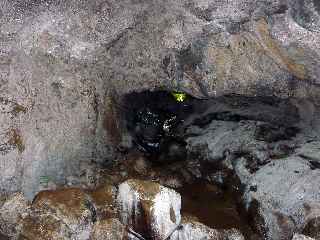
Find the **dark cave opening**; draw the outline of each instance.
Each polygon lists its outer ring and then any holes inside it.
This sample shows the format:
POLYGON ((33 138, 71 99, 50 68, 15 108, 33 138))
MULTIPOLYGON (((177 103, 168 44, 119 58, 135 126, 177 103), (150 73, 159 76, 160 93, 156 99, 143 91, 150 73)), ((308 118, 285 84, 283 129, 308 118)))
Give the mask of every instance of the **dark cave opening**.
POLYGON ((182 93, 185 98, 180 101, 176 98, 175 94, 181 94, 167 91, 144 91, 140 93, 133 92, 124 97, 123 104, 125 111, 125 119, 127 129, 133 137, 133 142, 136 148, 137 148, 155 162, 162 163, 167 162, 178 161, 186 158, 186 144, 180 131, 185 119, 194 112, 194 102, 197 100, 190 96, 182 93))
MULTIPOLYGON (((127 129, 133 137, 134 149, 138 150, 151 161, 154 167, 169 172, 174 176, 177 172, 181 177, 181 169, 188 168, 188 164, 193 161, 197 161, 198 166, 201 176, 197 176, 190 182, 175 189, 182 195, 182 213, 196 216, 201 222, 213 228, 240 229, 247 239, 259 238, 250 221, 250 214, 246 211, 241 198, 245 189, 234 168, 237 161, 242 158, 246 161, 245 167, 251 175, 272 161, 280 158, 284 158, 292 154, 293 148, 288 142, 295 138, 300 131, 299 127, 300 117, 297 108, 291 104, 290 100, 273 97, 249 97, 238 95, 226 95, 210 99, 198 99, 188 95, 181 102, 177 100, 172 92, 162 91, 154 91, 132 92, 124 97, 123 104, 125 112, 124 116, 127 129), (211 139, 207 139, 207 143, 190 146, 190 139, 195 138, 206 139, 205 135, 211 131, 219 133, 218 129, 230 125, 234 126, 229 129, 227 127, 226 132, 234 132, 243 125, 248 125, 249 138, 244 141, 252 140, 256 144, 263 146, 262 150, 257 146, 244 147, 245 143, 236 143, 243 141, 239 135, 230 135, 228 140, 231 146, 224 146, 225 150, 217 157, 211 157, 210 153, 217 150, 211 149, 208 154, 208 144, 215 139, 214 134, 211 139), (267 156, 256 154, 257 151, 265 151, 267 156), (234 148, 234 143, 240 147, 234 148), (175 165, 179 167, 169 167, 175 165)), ((250 186, 250 191, 256 191, 255 187, 250 186)), ((222 137, 219 141, 226 141, 222 137)), ((242 132, 246 135, 245 128, 242 132)))
POLYGON ((178 101, 174 95, 176 93, 162 90, 158 91, 153 91, 133 92, 124 96, 122 103, 123 114, 127 129, 133 138, 134 147, 155 161, 165 160, 163 154, 166 153, 167 162, 177 160, 188 156, 182 152, 187 152, 185 139, 193 135, 200 135, 187 130, 191 127, 197 127, 204 130, 212 121, 231 122, 254 122, 256 125, 253 138, 257 140, 272 143, 279 141, 289 140, 295 137, 300 130, 298 124, 300 120, 297 108, 291 104, 288 99, 282 99, 275 97, 249 97, 238 95, 226 95, 210 99, 198 99, 184 93, 185 97, 182 101, 178 101))

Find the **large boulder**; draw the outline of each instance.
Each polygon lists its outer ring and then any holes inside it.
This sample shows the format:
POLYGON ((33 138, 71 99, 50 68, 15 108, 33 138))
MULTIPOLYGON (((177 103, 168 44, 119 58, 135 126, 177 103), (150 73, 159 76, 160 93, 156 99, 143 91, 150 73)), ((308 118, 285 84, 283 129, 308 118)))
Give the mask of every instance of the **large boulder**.
POLYGON ((33 201, 32 206, 34 210, 30 216, 31 217, 25 219, 23 227, 31 225, 31 228, 37 229, 44 224, 48 227, 57 226, 51 231, 55 234, 61 228, 69 230, 67 232, 72 235, 72 238, 81 240, 88 239, 94 222, 97 220, 96 209, 90 196, 80 189, 74 188, 69 188, 67 189, 63 189, 52 191, 49 190, 38 193, 33 201), (50 222, 43 218, 43 216, 49 216, 50 222), (58 223, 54 225, 51 223, 51 219, 58 223))
POLYGON ((181 218, 180 212, 181 206, 181 196, 175 191, 153 182, 134 180, 129 180, 119 185, 118 199, 120 218, 123 224, 127 225, 140 234, 151 237, 153 239, 163 239, 174 229, 180 224, 181 218))
POLYGON ((319 188, 320 178, 318 169, 312 169, 309 162, 298 157, 289 157, 289 158, 278 160, 270 163, 263 167, 252 175, 248 183, 244 197, 250 213, 254 216, 260 215, 260 220, 254 225, 261 224, 265 227, 257 227, 261 234, 266 236, 267 239, 289 239, 294 231, 301 231, 310 219, 311 215, 320 210, 312 207, 315 203, 319 202, 319 188))
POLYGON ((145 238, 149 238, 155 240, 167 239, 174 240, 198 240, 205 239, 220 240, 224 239, 235 240, 243 240, 244 238, 240 231, 236 229, 225 230, 217 229, 213 229, 199 222, 192 217, 183 217, 180 212, 181 204, 181 196, 173 190, 162 186, 153 182, 131 179, 119 185, 118 201, 121 222, 128 227, 130 235, 132 232, 134 236, 141 235, 145 238))

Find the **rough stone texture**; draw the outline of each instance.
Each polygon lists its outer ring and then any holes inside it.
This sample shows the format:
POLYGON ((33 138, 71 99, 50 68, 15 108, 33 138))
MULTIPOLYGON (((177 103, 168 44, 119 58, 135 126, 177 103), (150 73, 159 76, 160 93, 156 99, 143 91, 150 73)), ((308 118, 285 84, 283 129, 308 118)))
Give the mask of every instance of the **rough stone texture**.
POLYGON ((65 223, 54 216, 49 214, 34 213, 24 219, 21 228, 20 234, 18 238, 20 240, 27 240, 32 239, 39 240, 43 239, 44 240, 50 240, 54 239, 61 240, 66 240, 71 239, 72 232, 65 223))
POLYGON ((195 116, 191 116, 185 123, 186 128, 185 132, 188 151, 196 157, 199 153, 203 162, 207 161, 211 163, 223 163, 232 169, 232 160, 240 156, 245 156, 252 159, 250 163, 253 169, 268 162, 270 157, 278 158, 289 153, 291 147, 297 144, 298 140, 288 141, 298 133, 296 126, 299 126, 300 117, 295 106, 287 101, 265 98, 244 98, 239 95, 234 97, 224 97, 207 101, 207 110, 195 116), (227 156, 230 161, 223 161, 227 156))
POLYGON ((127 232, 124 225, 122 225, 118 219, 114 219, 113 218, 105 220, 99 221, 94 224, 90 240, 121 240, 126 239, 127 235, 127 232))
POLYGON ((301 234, 295 234, 292 239, 293 240, 316 240, 313 238, 311 238, 301 234))
POLYGON ((12 238, 12 239, 16 239, 17 236, 19 232, 19 225, 24 215, 28 214, 29 206, 30 208, 29 204, 23 196, 22 194, 14 194, 6 199, 6 200, 0 209, 0 233, 1 233, 12 238))
POLYGON ((121 222, 126 225, 132 227, 133 230, 144 236, 149 236, 153 239, 163 239, 180 223, 181 219, 180 211, 181 207, 181 196, 175 191, 152 182, 137 180, 129 180, 119 185, 118 199, 117 199, 119 207, 121 222))
POLYGON ((320 198, 318 185, 320 184, 319 170, 312 170, 308 162, 302 159, 291 157, 292 158, 283 159, 275 161, 258 170, 254 176, 250 179, 245 196, 247 204, 253 201, 257 201, 259 205, 256 213, 261 215, 264 220, 264 231, 268 239, 288 239, 296 229, 302 229, 308 220, 308 215, 311 210, 310 205, 319 202, 320 198), (249 186, 255 186, 257 191, 251 191, 249 186))
POLYGON ((187 148, 191 157, 198 160, 202 166, 202 178, 208 176, 210 181, 223 169, 234 172, 239 181, 239 185, 244 186, 243 193, 241 200, 249 215, 250 223, 261 238, 269 240, 278 239, 291 239, 295 233, 302 233, 308 236, 316 238, 320 232, 318 223, 320 194, 319 150, 319 136, 318 107, 305 100, 292 99, 288 101, 279 100, 265 101, 269 98, 222 97, 217 99, 213 102, 209 101, 208 108, 195 118, 189 119, 186 123, 185 136, 188 144, 187 148))
POLYGON ((205 239, 220 240, 224 239, 235 240, 244 240, 243 236, 238 230, 234 229, 225 230, 219 229, 213 229, 199 222, 192 217, 184 217, 180 215, 181 201, 181 196, 173 190, 162 186, 156 183, 152 182, 131 179, 119 185, 118 202, 121 222, 126 225, 134 231, 147 239, 162 240, 160 239, 181 240, 200 240, 205 239))
POLYGON ((306 214, 306 221, 304 225, 302 233, 307 236, 311 237, 315 239, 319 239, 320 237, 320 220, 319 222, 320 216, 320 207, 319 203, 315 203, 311 204, 305 204, 306 214))
MULTIPOLYGON (((79 189, 75 188, 70 188, 66 189, 52 191, 43 191, 37 194, 33 202, 32 206, 36 211, 40 212, 39 221, 30 220, 32 222, 36 222, 36 225, 30 224, 36 229, 43 224, 47 224, 47 226, 51 228, 52 224, 48 223, 48 221, 42 219, 42 214, 47 215, 58 222, 58 226, 60 229, 61 224, 72 234, 72 238, 77 239, 88 239, 93 224, 96 220, 96 210, 94 206, 90 197, 83 191, 79 189)), ((60 232, 56 228, 51 232, 60 232)), ((38 214, 36 214, 36 218, 38 218, 38 214)), ((29 222, 26 223, 28 226, 29 222)), ((31 215, 31 219, 33 218, 31 215)))
POLYGON ((315 216, 317 217, 311 218, 309 219, 303 230, 303 233, 308 236, 313 237, 315 239, 320 239, 320 223, 319 216, 315 216))
POLYGON ((182 229, 181 229, 171 236, 170 240, 191 240, 189 239, 198 240, 206 239, 215 240, 225 239, 228 240, 243 240, 245 239, 241 233, 237 230, 235 229, 223 230, 219 230, 210 228, 199 222, 184 217, 182 221, 182 229))
POLYGON ((118 212, 116 208, 117 204, 116 199, 117 195, 117 191, 116 187, 110 184, 103 184, 103 185, 94 190, 89 191, 88 193, 90 196, 92 200, 92 202, 96 209, 96 214, 98 219, 102 219, 114 217, 118 216, 118 212))
POLYGON ((0 188, 2 192, 12 192, 22 190, 30 200, 41 188, 41 179, 48 178, 56 184, 64 184, 67 177, 77 174, 81 162, 107 162, 113 159, 117 145, 127 139, 118 118, 119 114, 117 103, 121 96, 129 91, 156 88, 180 89, 202 98, 230 93, 250 95, 276 95, 282 97, 294 96, 314 98, 318 97, 320 40, 319 31, 319 3, 314 0, 303 1, 265 0, 259 1, 195 0, 137 1, 133 0, 117 1, 94 0, 72 1, 1 0, 0 5, 0 150, 0 188))

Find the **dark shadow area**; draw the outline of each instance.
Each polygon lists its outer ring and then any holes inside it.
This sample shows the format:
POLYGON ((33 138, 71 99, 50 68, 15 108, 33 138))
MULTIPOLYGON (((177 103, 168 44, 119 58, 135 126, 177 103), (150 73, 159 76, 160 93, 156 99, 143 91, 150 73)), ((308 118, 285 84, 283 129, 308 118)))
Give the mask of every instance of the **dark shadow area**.
POLYGON ((0 233, 0 240, 9 240, 9 237, 6 236, 0 233))
MULTIPOLYGON (((191 180, 177 188, 182 197, 182 212, 184 216, 195 216, 202 223, 214 229, 238 229, 249 239, 261 240, 260 231, 255 230, 250 222, 252 217, 244 207, 242 196, 244 192, 244 187, 234 169, 235 161, 242 158, 246 162, 244 166, 251 175, 271 161, 289 156, 294 149, 288 142, 297 137, 301 130, 299 125, 300 117, 297 107, 291 103, 289 99, 282 99, 275 97, 249 97, 238 95, 227 95, 210 99, 200 100, 187 95, 183 101, 179 101, 172 92, 164 91, 145 91, 140 93, 134 92, 125 96, 122 103, 127 128, 132 136, 134 143, 133 149, 143 153, 152 163, 153 167, 160 169, 168 175, 175 176, 182 176, 181 179, 185 179, 185 172, 191 175, 191 180), (174 163, 181 167, 175 169, 176 174, 170 172, 174 163), (217 147, 208 149, 212 141, 217 147), (220 153, 220 148, 227 149, 220 153), (226 134, 221 132, 225 128, 226 134)), ((254 185, 249 191, 257 191, 254 185)))
POLYGON ((196 100, 190 96, 186 96, 185 100, 179 101, 174 97, 173 93, 165 91, 143 91, 145 92, 138 93, 134 92, 126 95, 123 101, 123 107, 125 110, 125 119, 127 128, 133 137, 135 146, 151 158, 155 162, 174 161, 184 159, 186 158, 185 142, 176 130, 183 123, 184 119, 192 113, 194 108, 193 103, 196 100))
MULTIPOLYGON (((203 180, 199 180, 192 184, 185 186, 178 190, 182 197, 182 214, 186 216, 187 215, 196 216, 200 222, 214 229, 233 229, 231 228, 239 229, 244 235, 248 239, 254 235, 254 233, 251 228, 246 214, 239 208, 243 207, 239 203, 239 199, 240 193, 235 180, 231 185, 223 187, 209 183, 203 180)), ((230 179, 236 180, 231 177, 230 179)))

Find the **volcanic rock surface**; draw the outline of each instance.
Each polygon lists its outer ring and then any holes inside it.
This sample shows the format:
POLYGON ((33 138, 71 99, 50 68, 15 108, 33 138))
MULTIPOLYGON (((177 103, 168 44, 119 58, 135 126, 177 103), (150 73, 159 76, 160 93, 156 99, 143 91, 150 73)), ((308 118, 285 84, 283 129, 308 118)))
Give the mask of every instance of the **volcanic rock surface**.
POLYGON ((319 7, 317 1, 251 0, 239 0, 230 2, 226 0, 140 1, 127 0, 123 1, 69 1, 1 0, 0 5, 0 134, 1 168, 0 187, 2 192, 23 191, 30 200, 41 188, 42 179, 49 179, 56 184, 64 184, 67 177, 78 174, 83 164, 94 162, 103 163, 110 162, 116 155, 116 148, 119 144, 126 146, 130 145, 130 138, 119 118, 120 110, 116 107, 123 95, 129 92, 160 88, 182 90, 200 98, 212 97, 232 93, 254 96, 258 95, 318 99, 320 38, 319 33, 319 7))
MULTIPOLYGON (((100 234, 106 237, 120 238, 127 233, 125 224, 119 222, 115 196, 119 185, 130 177, 159 183, 176 189, 200 179, 221 187, 230 187, 234 189, 255 233, 253 239, 261 238, 270 240, 319 238, 320 134, 320 5, 318 0, 164 0, 80 0, 0 0, 0 232, 12 238, 31 239, 98 239, 100 234), (175 125, 175 133, 184 144, 168 141, 164 153, 159 156, 160 161, 170 163, 179 156, 185 161, 169 167, 156 167, 140 154, 137 161, 130 162, 130 151, 137 147, 137 135, 147 138, 141 126, 128 124, 126 96, 156 91, 181 91, 188 94, 192 111, 175 125), (115 174, 111 173, 120 161, 121 169, 115 174), (104 232, 106 228, 118 229, 118 233, 104 232), (105 169, 108 176, 101 174, 105 169), (107 185, 100 184, 109 181, 107 185)), ((212 231, 201 223, 188 223, 191 229, 185 236, 192 235, 194 228, 212 231)), ((161 142, 156 131, 151 140, 161 142)), ((142 110, 142 116, 148 116, 148 111, 142 110)), ((152 100, 144 97, 145 104, 152 100)), ((218 230, 220 238, 226 236, 218 230)))

